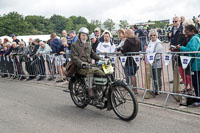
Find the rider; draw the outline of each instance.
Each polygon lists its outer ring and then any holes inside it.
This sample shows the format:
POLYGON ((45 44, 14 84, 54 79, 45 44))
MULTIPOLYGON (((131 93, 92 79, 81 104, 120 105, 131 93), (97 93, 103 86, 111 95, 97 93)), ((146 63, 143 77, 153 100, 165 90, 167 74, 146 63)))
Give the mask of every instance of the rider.
POLYGON ((87 65, 91 63, 92 59, 96 60, 96 61, 100 60, 100 58, 92 49, 92 48, 88 42, 87 43, 89 31, 87 28, 83 27, 79 29, 79 34, 78 39, 73 45, 72 43, 71 52, 71 59, 74 64, 76 64, 77 68, 77 73, 79 74, 87 77, 88 92, 90 97, 93 97, 94 95, 93 88, 92 90, 93 79, 94 75, 104 76, 105 75, 104 72, 97 68, 96 67, 92 68, 88 68, 87 65))

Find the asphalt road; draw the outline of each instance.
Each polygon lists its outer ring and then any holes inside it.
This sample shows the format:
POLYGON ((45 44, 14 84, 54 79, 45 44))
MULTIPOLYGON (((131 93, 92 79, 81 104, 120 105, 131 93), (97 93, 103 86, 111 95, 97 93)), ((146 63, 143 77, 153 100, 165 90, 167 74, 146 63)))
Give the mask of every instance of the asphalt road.
POLYGON ((185 133, 200 133, 200 116, 190 115, 190 114, 173 111, 141 104, 139 104, 139 112, 137 118, 130 122, 125 122, 121 120, 115 115, 113 111, 108 112, 104 110, 99 110, 94 107, 89 106, 84 109, 80 109, 76 107, 71 100, 69 93, 64 93, 61 88, 57 88, 50 86, 20 81, 4 79, 0 79, 0 133, 81 133, 89 133, 104 132, 114 133, 118 132, 145 133, 166 133, 172 133, 176 132, 185 133))

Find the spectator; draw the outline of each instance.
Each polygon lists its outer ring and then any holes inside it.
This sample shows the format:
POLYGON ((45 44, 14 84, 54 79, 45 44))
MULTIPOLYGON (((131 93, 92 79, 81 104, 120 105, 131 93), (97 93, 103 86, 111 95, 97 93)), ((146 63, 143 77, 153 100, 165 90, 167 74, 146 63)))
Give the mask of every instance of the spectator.
POLYGON ((72 44, 76 42, 77 40, 76 31, 75 30, 71 30, 69 34, 72 41, 72 44))
POLYGON ((3 45, 5 48, 6 46, 9 41, 7 38, 4 38, 3 45))
MULTIPOLYGON (((190 68, 189 64, 188 67, 184 70, 181 63, 180 57, 178 57, 178 60, 179 72, 185 86, 184 90, 181 92, 191 94, 192 92, 192 87, 191 76, 190 72, 190 68)), ((183 33, 185 36, 185 27, 188 25, 194 25, 193 21, 191 20, 187 20, 185 21, 184 21, 182 25, 183 27, 183 33)), ((180 46, 186 46, 188 42, 188 40, 186 37, 185 40, 183 44, 180 44, 180 46)), ((187 56, 187 54, 180 54, 180 56, 187 56)))
MULTIPOLYGON (((151 84, 150 80, 151 76, 152 75, 153 81, 154 84, 153 84, 155 88, 155 95, 158 95, 159 94, 158 91, 161 91, 162 87, 162 82, 161 75, 162 67, 161 58, 160 54, 156 54, 154 62, 152 66, 152 70, 151 72, 151 67, 149 63, 146 64, 146 88, 149 89, 150 89, 150 84, 151 84), (152 74, 150 73, 152 72, 152 74)), ((160 40, 158 38, 158 32, 154 29, 152 29, 149 34, 150 39, 151 39, 146 49, 146 52, 149 53, 159 53, 163 52, 163 47, 160 40)))
POLYGON ((140 29, 135 25, 133 27, 133 31, 135 31, 135 37, 143 37, 144 35, 143 31, 140 29))
POLYGON ((96 53, 104 53, 106 55, 108 53, 114 53, 115 51, 115 46, 111 41, 111 36, 112 36, 110 32, 108 31, 107 30, 104 34, 104 42, 100 42, 97 47, 96 51, 98 52, 96 53))
POLYGON ((185 20, 185 18, 186 17, 182 16, 180 18, 180 26, 182 27, 185 20))
POLYGON ((0 68, 1 72, 1 75, 0 73, 1 77, 7 77, 10 76, 6 73, 11 72, 10 70, 10 68, 13 66, 9 64, 7 58, 4 57, 7 55, 7 51, 9 51, 9 49, 5 46, 4 45, 0 52, 0 57, 1 61, 0 64, 1 70, 0 68), (2 55, 4 58, 4 60, 2 60, 2 55))
POLYGON ((13 40, 13 42, 16 42, 19 46, 20 41, 21 40, 17 39, 15 34, 12 34, 11 36, 13 40))
POLYGON ((146 37, 141 29, 139 29, 135 24, 133 27, 133 31, 135 32, 135 36, 139 38, 141 43, 141 48, 142 52, 144 52, 144 48, 147 44, 146 41, 146 37))
POLYGON ((0 51, 3 47, 2 40, 0 38, 0 51))
POLYGON ((120 29, 119 31, 118 29, 118 35, 120 39, 120 42, 116 49, 117 51, 121 51, 120 50, 123 46, 126 39, 125 36, 125 30, 124 29, 120 29))
MULTIPOLYGON (((187 25, 185 28, 185 35, 189 41, 186 46, 187 47, 181 46, 177 46, 177 49, 180 49, 180 51, 190 51, 188 52, 196 51, 200 51, 200 35, 196 29, 194 25, 187 25)), ((199 81, 200 75, 200 59, 199 59, 193 58, 190 63, 191 63, 192 69, 192 70, 194 74, 192 74, 192 81, 196 96, 200 97, 200 79, 199 81)), ((200 101, 199 99, 195 99, 194 101, 194 105, 199 106, 200 106, 200 101)), ((200 56, 200 54, 191 54, 189 55, 193 57, 197 57, 199 58, 200 56)))
POLYGON ((29 42, 27 43, 30 44, 26 47, 30 50, 28 51, 33 51, 34 47, 33 39, 31 38, 29 38, 29 42))
POLYGON ((67 31, 65 30, 62 31, 62 36, 66 38, 67 39, 67 43, 68 47, 67 45, 68 49, 67 47, 69 54, 71 51, 71 46, 72 42, 71 37, 67 35, 67 31))
POLYGON ((11 51, 11 53, 9 54, 13 55, 18 54, 19 48, 16 42, 12 42, 11 51))
POLYGON ((170 45, 172 45, 176 46, 180 44, 183 44, 183 34, 182 36, 183 29, 180 25, 179 17, 174 17, 173 20, 173 26, 171 32, 170 31, 169 36, 171 39, 170 45))
POLYGON ((101 29, 97 27, 97 28, 94 29, 94 31, 96 39, 100 42, 104 42, 104 37, 105 36, 101 35, 101 29))
POLYGON ((29 42, 28 43, 29 45, 33 45, 33 39, 31 38, 29 38, 29 42))
POLYGON ((52 35, 50 35, 50 38, 47 42, 47 43, 51 48, 51 44, 53 40, 52 35))
POLYGON ((68 55, 69 51, 69 46, 67 42, 68 42, 66 38, 64 37, 61 38, 62 47, 64 47, 60 49, 64 49, 63 50, 64 53, 61 54, 66 54, 67 53, 68 55))
POLYGON ((62 46, 62 43, 60 39, 58 39, 56 33, 52 33, 51 36, 52 40, 51 45, 52 53, 59 55, 60 55, 60 50, 62 46))
MULTIPOLYGON (((32 74, 29 75, 37 75, 41 73, 39 68, 39 64, 40 65, 37 57, 36 54, 40 46, 39 43, 40 42, 39 38, 33 40, 33 46, 31 50, 31 47, 28 47, 30 52, 31 53, 27 55, 28 57, 29 58, 34 60, 30 63, 30 67, 31 69, 29 70, 34 70, 36 71, 31 71, 32 74)), ((42 77, 40 74, 39 77, 37 80, 41 80, 45 77, 42 77)), ((34 78, 36 77, 31 77, 34 78)))
POLYGON ((200 18, 196 18, 195 21, 195 25, 198 32, 200 32, 200 18))
POLYGON ((92 49, 96 54, 96 50, 99 43, 99 40, 97 40, 94 33, 92 33, 89 37, 90 41, 91 40, 92 45, 92 49))
POLYGON ((11 48, 11 43, 9 41, 6 46, 7 48, 5 51, 4 56, 5 56, 9 55, 11 51, 10 52, 11 48))
MULTIPOLYGON (((41 68, 43 69, 41 74, 45 74, 43 73, 46 72, 46 75, 49 76, 50 74, 50 72, 48 64, 47 59, 43 59, 48 57, 45 57, 51 54, 49 53, 52 51, 48 44, 47 44, 42 41, 39 42, 40 46, 39 49, 38 49, 36 54, 39 56, 47 55, 45 56, 44 56, 41 62, 41 68)), ((52 80, 52 77, 47 77, 48 80, 52 80)))
MULTIPOLYGON (((137 52, 141 51, 141 45, 140 40, 136 37, 134 37, 134 34, 132 30, 131 29, 127 29, 125 32, 126 41, 124 42, 124 46, 123 46, 121 51, 122 53, 133 52, 137 52)), ((136 64, 132 57, 128 57, 125 65, 125 72, 128 78, 129 76, 130 78, 133 86, 133 90, 135 94, 138 94, 137 90, 137 86, 136 77, 135 75, 138 69, 136 64)))
POLYGON ((30 57, 31 56, 37 55, 36 54, 40 46, 39 43, 40 42, 39 38, 38 38, 34 40, 33 43, 34 46, 30 53, 31 53, 30 57))
POLYGON ((64 77, 62 65, 62 60, 60 55, 64 54, 64 46, 62 44, 61 40, 56 37, 56 33, 52 33, 51 35, 52 35, 53 40, 51 44, 52 52, 54 54, 56 54, 56 65, 58 69, 58 71, 60 75, 61 79, 57 80, 57 82, 62 82, 64 81, 64 77))
POLYGON ((169 34, 171 31, 171 27, 168 23, 166 26, 166 34, 168 38, 167 42, 171 41, 170 40, 169 34))
MULTIPOLYGON (((171 32, 169 34, 170 40, 171 38, 170 44, 171 48, 172 46, 176 46, 180 44, 184 44, 185 40, 185 38, 182 32, 183 32, 183 28, 180 26, 180 22, 179 17, 178 18, 177 16, 173 18, 173 26, 171 32)), ((172 67, 174 72, 173 73, 173 80, 169 82, 171 83, 174 83, 173 87, 174 92, 179 91, 177 90, 179 87, 179 77, 177 64, 178 66, 177 62, 177 58, 178 57, 174 56, 172 58, 172 67)), ((172 51, 174 51, 174 49, 172 48, 169 49, 172 51)))
POLYGON ((51 50, 52 51, 50 47, 49 48, 48 44, 46 44, 42 41, 40 41, 39 44, 40 44, 39 48, 36 53, 38 56, 38 54, 42 55, 46 55, 46 54, 50 55, 51 50))
POLYGON ((29 51, 27 47, 26 49, 24 42, 19 42, 19 51, 18 52, 20 56, 19 61, 20 65, 22 69, 22 74, 24 75, 20 78, 23 79, 29 80, 30 76, 29 78, 29 74, 26 68, 27 68, 26 64, 27 60, 27 56, 29 53, 29 51))
POLYGON ((1 55, 5 56, 5 52, 7 49, 6 45, 5 47, 4 45, 0 52, 0 56, 1 55))

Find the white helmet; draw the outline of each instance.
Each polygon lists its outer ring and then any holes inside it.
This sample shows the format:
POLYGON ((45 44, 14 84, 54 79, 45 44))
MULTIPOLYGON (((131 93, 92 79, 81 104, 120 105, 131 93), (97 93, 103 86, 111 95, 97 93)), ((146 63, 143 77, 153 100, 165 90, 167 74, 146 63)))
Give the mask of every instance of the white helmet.
POLYGON ((89 34, 89 30, 85 27, 83 27, 79 29, 79 34, 82 33, 89 35, 87 34, 89 34))

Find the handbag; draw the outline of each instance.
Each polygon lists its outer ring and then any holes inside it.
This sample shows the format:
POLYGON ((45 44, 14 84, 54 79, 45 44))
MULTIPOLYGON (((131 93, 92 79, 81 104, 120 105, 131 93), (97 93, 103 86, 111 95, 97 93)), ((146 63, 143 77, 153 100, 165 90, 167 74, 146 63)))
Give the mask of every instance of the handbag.
MULTIPOLYGON (((74 76, 77 70, 77 68, 76 64, 75 64, 71 61, 69 61, 66 66, 66 70, 65 75, 68 76, 74 76)), ((83 54, 84 50, 86 46, 86 42, 83 47, 80 55, 79 54, 79 58, 81 58, 83 54)))

